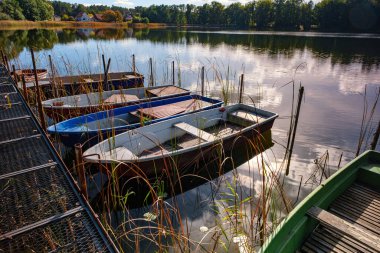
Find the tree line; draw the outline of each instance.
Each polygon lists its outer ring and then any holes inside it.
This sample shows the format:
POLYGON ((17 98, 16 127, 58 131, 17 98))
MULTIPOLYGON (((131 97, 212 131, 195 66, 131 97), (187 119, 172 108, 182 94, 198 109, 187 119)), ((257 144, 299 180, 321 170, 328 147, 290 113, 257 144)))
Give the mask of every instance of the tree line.
POLYGON ((380 0, 323 0, 315 5, 312 1, 306 2, 302 0, 258 0, 249 2, 245 4, 235 3, 226 6, 216 1, 197 6, 191 4, 169 5, 153 5, 146 7, 139 6, 131 9, 115 6, 96 5, 86 6, 79 4, 74 4, 58 1, 36 0, 1 0, 0 5, 0 19, 31 20, 35 21, 51 19, 54 14, 62 17, 67 20, 71 20, 81 12, 94 13, 104 13, 113 14, 109 11, 116 13, 131 13, 134 22, 148 22, 172 24, 181 26, 190 25, 267 29, 300 29, 309 30, 313 28, 318 28, 322 30, 349 31, 380 31, 380 0))

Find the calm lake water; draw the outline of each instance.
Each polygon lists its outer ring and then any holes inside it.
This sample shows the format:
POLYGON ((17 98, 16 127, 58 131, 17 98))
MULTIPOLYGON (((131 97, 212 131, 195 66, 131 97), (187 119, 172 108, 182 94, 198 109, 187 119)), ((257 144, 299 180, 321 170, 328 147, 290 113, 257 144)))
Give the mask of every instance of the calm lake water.
MULTIPOLYGON (((101 54, 111 58, 111 71, 125 71, 131 69, 131 57, 133 53, 136 57, 136 64, 138 71, 146 76, 146 84, 149 79, 149 57, 153 58, 154 66, 154 78, 156 85, 172 83, 171 62, 175 61, 175 82, 192 91, 200 91, 200 68, 205 65, 207 95, 221 97, 221 91, 228 81, 233 87, 231 92, 236 97, 239 75, 244 73, 245 95, 245 102, 250 103, 254 102, 258 107, 278 113, 280 117, 276 120, 271 134, 274 145, 264 152, 266 164, 275 170, 279 170, 284 155, 291 112, 293 85, 288 83, 294 80, 296 94, 300 83, 305 87, 305 96, 303 100, 289 175, 286 179, 286 193, 292 202, 296 201, 301 178, 302 182, 299 200, 305 197, 312 189, 312 176, 316 166, 314 162, 328 151, 329 155, 327 166, 331 171, 335 171, 342 153, 342 166, 355 156, 362 121, 365 97, 369 108, 374 102, 376 93, 380 86, 380 35, 307 33, 293 32, 212 31, 150 30, 102 30, 81 29, 77 30, 54 30, 0 31, 0 44, 3 48, 12 49, 15 58, 14 62, 17 67, 31 68, 31 61, 28 47, 32 46, 38 49, 38 67, 48 68, 48 55, 52 55, 54 63, 61 75, 102 72, 101 54)), ((189 184, 185 192, 167 200, 170 204, 174 201, 179 208, 181 215, 187 219, 187 227, 192 239, 200 241, 204 235, 199 229, 202 225, 213 229, 216 225, 216 216, 212 204, 220 193, 226 191, 226 182, 232 182, 233 173, 229 172, 214 181, 221 182, 221 187, 216 189, 210 182, 196 186, 189 184)), ((247 196, 260 190, 261 178, 257 170, 257 157, 242 163, 238 168, 242 196, 247 196)), ((380 119, 380 111, 378 107, 369 123, 369 130, 373 131, 380 119)), ((130 217, 139 218, 152 207, 131 209, 130 217)), ((113 214, 115 225, 123 223, 114 219, 122 216, 119 211, 113 214)), ((370 142, 371 136, 364 140, 370 142)))

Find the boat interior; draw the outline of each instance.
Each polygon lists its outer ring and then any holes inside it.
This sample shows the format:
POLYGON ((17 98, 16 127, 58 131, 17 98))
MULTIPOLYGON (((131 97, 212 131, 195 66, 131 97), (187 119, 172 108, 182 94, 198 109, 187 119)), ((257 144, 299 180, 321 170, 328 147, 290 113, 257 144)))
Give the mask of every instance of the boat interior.
POLYGON ((183 149, 190 148, 206 142, 210 142, 222 139, 228 136, 236 134, 248 126, 253 125, 258 122, 262 122, 265 118, 252 112, 240 110, 225 114, 228 116, 215 119, 198 118, 195 122, 188 123, 182 122, 175 124, 167 130, 171 133, 166 133, 166 138, 158 143, 162 143, 149 148, 144 149, 135 155, 140 158, 146 158, 183 149))

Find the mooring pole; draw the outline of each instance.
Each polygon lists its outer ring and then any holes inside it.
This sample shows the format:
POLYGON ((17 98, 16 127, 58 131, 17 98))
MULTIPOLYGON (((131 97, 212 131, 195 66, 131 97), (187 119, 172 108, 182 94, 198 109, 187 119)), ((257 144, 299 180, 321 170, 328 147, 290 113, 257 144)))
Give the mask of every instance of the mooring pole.
POLYGON ((21 76, 23 93, 24 98, 29 105, 29 103, 28 94, 26 86, 26 83, 24 75, 21 76))
POLYGON ((175 63, 176 62, 172 61, 172 84, 174 87, 175 83, 175 63))
POLYGON ((105 70, 104 77, 104 82, 107 86, 107 89, 110 90, 110 87, 108 83, 108 74, 111 61, 111 58, 109 58, 108 61, 107 66, 105 70))
POLYGON ((3 50, 0 51, 1 53, 2 61, 5 67, 6 62, 5 64, 5 59, 3 50))
POLYGON ((13 77, 16 84, 17 88, 19 88, 18 83, 18 79, 16 73, 15 67, 16 66, 12 65, 13 77))
POLYGON ((9 72, 10 70, 9 62, 7 56, 7 55, 4 55, 5 60, 6 64, 6 67, 9 72))
POLYGON ((35 81, 36 87, 37 103, 39 114, 41 126, 44 131, 46 131, 46 124, 43 111, 41 97, 39 86, 37 71, 35 59, 34 53, 32 48, 30 49, 31 53, 33 66, 34 72, 35 81))
POLYGON ((133 53, 132 58, 132 70, 135 75, 136 72, 136 65, 135 60, 135 56, 133 53))
POLYGON ((103 68, 103 72, 107 71, 106 70, 106 66, 104 54, 102 54, 102 60, 103 68))
POLYGON ((240 81, 239 97, 239 103, 242 103, 242 99, 244 91, 244 74, 241 74, 240 81))
POLYGON ((204 92, 205 80, 205 68, 206 67, 202 66, 201 73, 201 95, 204 96, 204 92))
POLYGON ((374 134, 373 139, 370 145, 370 149, 373 150, 375 150, 377 145, 380 133, 380 122, 379 120, 376 132, 374 134))
POLYGON ((289 171, 291 159, 293 149, 295 138, 298 122, 299 117, 300 113, 302 98, 303 98, 304 88, 302 85, 299 90, 297 107, 296 111, 294 127, 292 132, 291 141, 290 145, 288 158, 286 170, 286 175, 290 174, 289 173, 289 171))
POLYGON ((83 157, 82 145, 79 143, 77 144, 75 144, 75 155, 76 167, 79 180, 81 193, 83 194, 86 199, 88 199, 87 185, 85 173, 85 168, 84 164, 83 157))
POLYGON ((51 55, 47 56, 49 57, 49 61, 51 76, 53 89, 53 93, 55 97, 58 97, 58 94, 55 81, 55 76, 53 64, 52 60, 51 55))
POLYGON ((149 58, 150 70, 150 84, 149 86, 153 87, 154 85, 153 69, 153 62, 152 58, 149 58))

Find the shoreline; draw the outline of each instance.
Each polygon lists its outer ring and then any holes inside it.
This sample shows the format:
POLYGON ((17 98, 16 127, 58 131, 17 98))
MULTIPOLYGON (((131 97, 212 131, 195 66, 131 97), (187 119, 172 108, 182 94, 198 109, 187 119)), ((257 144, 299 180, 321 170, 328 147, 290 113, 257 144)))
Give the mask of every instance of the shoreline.
POLYGON ((147 28, 153 29, 158 28, 165 28, 168 26, 163 23, 147 23, 149 24, 142 23, 133 23, 125 22, 119 23, 97 22, 90 22, 68 21, 29 21, 25 20, 21 21, 11 20, 1 20, 0 23, 1 30, 16 30, 21 29, 25 30, 38 29, 46 29, 69 28, 142 28, 140 29, 147 28))

